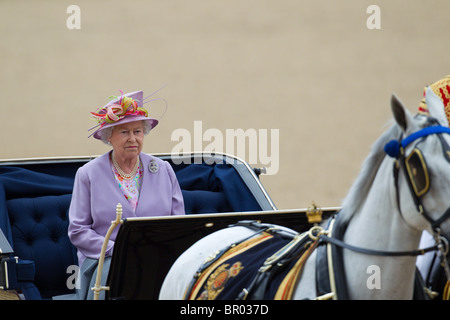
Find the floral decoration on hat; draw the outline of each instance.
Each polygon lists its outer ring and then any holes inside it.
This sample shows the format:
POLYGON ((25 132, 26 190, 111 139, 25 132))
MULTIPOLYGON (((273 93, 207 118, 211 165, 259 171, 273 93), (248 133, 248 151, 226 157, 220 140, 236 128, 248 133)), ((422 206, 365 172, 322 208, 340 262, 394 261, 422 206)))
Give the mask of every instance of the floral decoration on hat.
POLYGON ((148 113, 146 109, 142 107, 139 107, 137 101, 130 97, 124 96, 122 90, 119 91, 123 94, 119 97, 111 96, 110 99, 115 98, 118 102, 106 106, 102 108, 97 112, 90 112, 93 116, 98 122, 101 127, 107 123, 114 123, 121 120, 125 117, 130 115, 137 116, 143 116, 148 117, 148 113))
POLYGON ((148 112, 143 106, 143 104, 155 101, 163 101, 165 105, 165 109, 167 110, 167 100, 160 98, 156 98, 148 99, 163 88, 161 88, 150 95, 144 98, 143 95, 143 91, 137 91, 125 94, 120 90, 121 96, 111 96, 110 99, 113 99, 103 107, 98 108, 96 112, 91 112, 92 118, 98 123, 89 129, 89 131, 96 129, 89 137, 92 136, 97 139, 101 139, 101 131, 107 128, 121 124, 136 121, 146 121, 150 129, 152 129, 158 124, 159 120, 149 117, 148 112))

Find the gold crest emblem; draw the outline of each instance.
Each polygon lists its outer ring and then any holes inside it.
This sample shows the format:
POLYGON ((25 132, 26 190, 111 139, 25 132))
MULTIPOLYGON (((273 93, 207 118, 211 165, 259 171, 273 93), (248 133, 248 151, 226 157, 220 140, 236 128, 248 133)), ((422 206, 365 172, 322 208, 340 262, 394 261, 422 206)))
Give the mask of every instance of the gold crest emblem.
POLYGON ((244 267, 242 266, 241 262, 236 262, 229 268, 230 264, 223 264, 216 269, 209 277, 205 285, 204 289, 200 295, 196 300, 215 300, 216 298, 224 288, 229 279, 237 276, 244 267))

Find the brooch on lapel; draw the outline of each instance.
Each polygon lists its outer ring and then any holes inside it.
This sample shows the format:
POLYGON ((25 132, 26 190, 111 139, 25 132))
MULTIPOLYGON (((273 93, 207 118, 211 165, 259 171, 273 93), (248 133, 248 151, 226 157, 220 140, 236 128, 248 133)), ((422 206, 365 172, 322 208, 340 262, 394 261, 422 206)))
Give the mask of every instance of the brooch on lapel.
POLYGON ((159 169, 159 167, 155 160, 151 160, 149 164, 149 167, 148 168, 151 173, 157 173, 159 169))

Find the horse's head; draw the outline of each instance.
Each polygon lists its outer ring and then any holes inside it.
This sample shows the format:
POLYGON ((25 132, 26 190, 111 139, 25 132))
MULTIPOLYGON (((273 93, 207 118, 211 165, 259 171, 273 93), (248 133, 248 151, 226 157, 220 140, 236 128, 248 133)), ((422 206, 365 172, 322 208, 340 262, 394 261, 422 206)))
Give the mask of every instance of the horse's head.
POLYGON ((430 116, 420 114, 413 117, 394 94, 392 98, 391 105, 395 120, 402 131, 402 135, 399 141, 391 141, 386 145, 385 150, 388 154, 396 159, 397 189, 400 209, 403 216, 409 225, 418 230, 427 230, 431 233, 440 230, 445 234, 450 235, 450 131, 442 100, 431 90, 426 93, 426 100, 430 116))

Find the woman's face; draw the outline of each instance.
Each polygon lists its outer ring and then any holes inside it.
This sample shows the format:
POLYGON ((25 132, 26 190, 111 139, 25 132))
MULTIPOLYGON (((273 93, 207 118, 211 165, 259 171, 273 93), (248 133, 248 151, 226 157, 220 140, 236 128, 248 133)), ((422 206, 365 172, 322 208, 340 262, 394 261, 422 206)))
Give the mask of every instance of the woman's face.
POLYGON ((140 153, 142 151, 144 138, 144 127, 142 121, 135 121, 115 126, 110 137, 109 141, 111 144, 115 153, 116 157, 124 160, 127 159, 135 159, 140 153))

